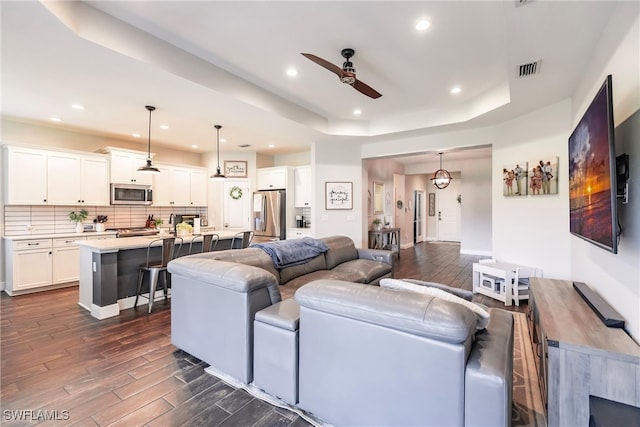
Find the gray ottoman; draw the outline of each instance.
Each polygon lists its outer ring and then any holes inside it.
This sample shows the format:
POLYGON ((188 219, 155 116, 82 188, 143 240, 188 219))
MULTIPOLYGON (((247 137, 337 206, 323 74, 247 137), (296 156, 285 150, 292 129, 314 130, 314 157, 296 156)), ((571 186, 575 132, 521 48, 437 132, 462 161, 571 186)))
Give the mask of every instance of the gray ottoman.
POLYGON ((298 350, 299 328, 299 307, 294 299, 287 299, 266 308, 256 313, 254 324, 254 354, 253 385, 277 397, 290 404, 295 405, 298 401, 298 350))

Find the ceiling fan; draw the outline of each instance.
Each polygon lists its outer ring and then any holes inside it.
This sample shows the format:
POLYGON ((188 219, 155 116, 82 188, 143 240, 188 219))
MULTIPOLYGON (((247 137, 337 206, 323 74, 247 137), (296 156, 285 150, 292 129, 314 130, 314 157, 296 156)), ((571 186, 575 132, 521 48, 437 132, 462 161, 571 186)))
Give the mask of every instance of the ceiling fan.
POLYGON ((355 53, 354 49, 346 48, 341 51, 341 54, 346 60, 341 68, 315 55, 307 53, 300 53, 305 57, 339 76, 341 82, 350 85, 355 89, 363 94, 372 98, 376 99, 382 96, 379 92, 369 86, 356 78, 356 71, 350 59, 355 53))

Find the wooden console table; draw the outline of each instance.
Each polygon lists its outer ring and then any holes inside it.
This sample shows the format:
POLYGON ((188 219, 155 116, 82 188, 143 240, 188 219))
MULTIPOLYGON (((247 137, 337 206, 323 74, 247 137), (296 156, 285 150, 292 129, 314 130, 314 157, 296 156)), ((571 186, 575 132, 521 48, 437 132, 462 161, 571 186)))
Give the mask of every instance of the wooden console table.
POLYGON ((527 315, 543 400, 547 403, 548 426, 588 426, 590 413, 589 395, 640 408, 640 346, 621 329, 607 328, 572 286, 572 282, 568 281, 531 277, 530 282, 530 297, 527 315))
POLYGON ((384 249, 389 248, 400 256, 400 228, 385 228, 387 229, 373 230, 369 230, 369 248, 376 249, 384 249))

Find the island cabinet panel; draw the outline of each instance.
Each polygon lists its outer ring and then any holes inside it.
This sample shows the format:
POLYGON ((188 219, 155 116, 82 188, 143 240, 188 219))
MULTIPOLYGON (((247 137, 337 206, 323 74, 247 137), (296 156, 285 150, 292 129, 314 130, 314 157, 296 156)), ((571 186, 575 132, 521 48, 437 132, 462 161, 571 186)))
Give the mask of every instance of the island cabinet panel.
POLYGON ((528 317, 538 376, 544 400, 547 404, 548 426, 589 425, 590 414, 589 397, 593 396, 640 408, 640 347, 621 328, 607 328, 572 286, 572 282, 552 279, 531 278, 528 317))

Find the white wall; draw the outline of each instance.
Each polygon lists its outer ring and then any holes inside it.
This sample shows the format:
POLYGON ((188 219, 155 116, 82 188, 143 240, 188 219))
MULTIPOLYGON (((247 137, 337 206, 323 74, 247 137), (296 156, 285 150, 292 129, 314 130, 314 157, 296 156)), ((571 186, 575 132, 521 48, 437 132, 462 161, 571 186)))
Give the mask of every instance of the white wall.
POLYGON ((314 220, 314 229, 316 237, 322 237, 334 235, 344 235, 353 239, 356 247, 366 247, 366 237, 363 239, 363 220, 366 216, 366 206, 363 202, 362 195, 367 192, 363 189, 361 150, 360 144, 351 142, 347 143, 342 142, 328 143, 312 143, 311 156, 312 165, 315 165, 315 200, 312 209, 312 216, 314 220), (326 181, 337 182, 353 182, 353 210, 325 210, 325 185, 326 181))
POLYGON ((616 127, 616 153, 630 153, 630 189, 632 193, 628 205, 619 205, 619 216, 623 227, 618 253, 615 255, 575 237, 570 238, 571 257, 569 263, 572 280, 581 281, 593 288, 625 318, 627 330, 636 341, 640 342, 640 153, 640 26, 639 21, 640 3, 622 3, 618 8, 599 45, 595 47, 592 61, 585 70, 585 78, 580 82, 579 89, 574 96, 573 108, 571 112, 573 127, 577 123, 607 75, 612 73, 613 87, 614 119, 616 127))
POLYGON ((570 279, 569 261, 570 257, 568 209, 568 180, 567 141, 570 131, 570 100, 565 101, 520 117, 497 127, 492 159, 493 181, 492 179, 493 253, 495 258, 543 269, 544 276, 560 279, 570 279), (559 157, 558 174, 558 194, 517 197, 503 197, 502 171, 505 166, 523 160, 550 158, 555 156, 559 157))

